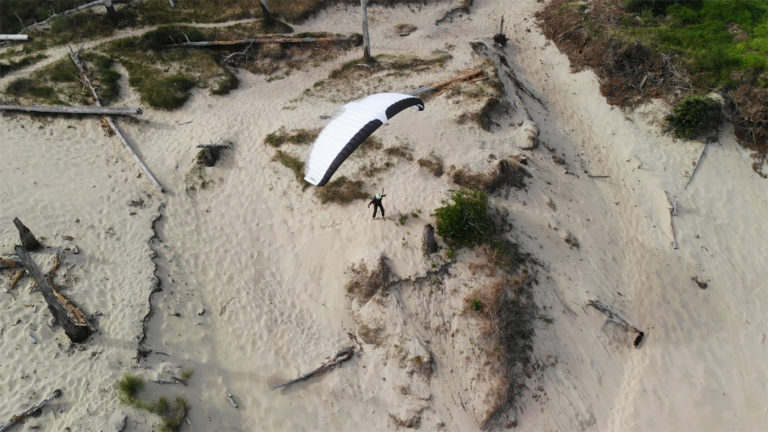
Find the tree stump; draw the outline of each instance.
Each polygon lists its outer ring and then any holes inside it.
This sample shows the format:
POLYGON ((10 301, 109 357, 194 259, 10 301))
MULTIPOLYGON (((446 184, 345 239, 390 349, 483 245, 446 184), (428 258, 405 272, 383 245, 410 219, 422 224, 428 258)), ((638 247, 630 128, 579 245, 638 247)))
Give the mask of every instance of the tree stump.
POLYGON ((23 246, 25 250, 30 251, 34 251, 40 249, 42 246, 27 227, 17 218, 14 218, 13 222, 16 226, 19 232, 20 238, 23 246))
POLYGON ((426 224, 424 228, 423 234, 422 245, 422 251, 428 255, 437 252, 438 246, 434 234, 434 227, 430 224, 426 224))

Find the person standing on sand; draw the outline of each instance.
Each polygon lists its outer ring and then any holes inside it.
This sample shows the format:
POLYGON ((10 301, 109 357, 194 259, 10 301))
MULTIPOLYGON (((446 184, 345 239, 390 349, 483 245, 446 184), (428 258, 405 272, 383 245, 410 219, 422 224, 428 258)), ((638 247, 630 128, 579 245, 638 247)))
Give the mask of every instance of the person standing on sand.
POLYGON ((382 210, 381 211, 382 218, 386 217, 385 216, 385 211, 382 204, 382 199, 387 195, 383 194, 376 194, 368 204, 369 209, 371 204, 374 204, 374 208, 373 217, 375 219, 377 212, 378 209, 382 210))

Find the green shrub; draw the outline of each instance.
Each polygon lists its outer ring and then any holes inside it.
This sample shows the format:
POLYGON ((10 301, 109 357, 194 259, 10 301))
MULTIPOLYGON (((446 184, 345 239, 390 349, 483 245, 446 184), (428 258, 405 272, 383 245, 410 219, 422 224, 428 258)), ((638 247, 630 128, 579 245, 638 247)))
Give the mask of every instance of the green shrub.
POLYGON ((6 89, 7 94, 19 97, 50 98, 54 96, 54 89, 49 86, 35 83, 32 79, 26 78, 21 78, 11 82, 6 89))
POLYGON ((143 388, 144 384, 143 380, 141 378, 125 373, 122 378, 118 382, 119 398, 121 402, 128 404, 132 404, 136 402, 136 397, 139 391, 143 388))
POLYGON ((436 227, 437 233, 453 246, 460 247, 477 245, 489 239, 493 230, 493 225, 488 213, 488 199, 486 194, 482 191, 462 189, 454 192, 451 198, 453 204, 443 201, 444 206, 436 209, 434 215, 436 219, 436 227))
POLYGON ((476 298, 472 298, 470 302, 471 308, 473 311, 478 312, 482 310, 483 309, 483 305, 481 301, 480 300, 476 298))
POLYGON ((688 97, 679 102, 673 109, 672 114, 667 115, 665 118, 670 128, 678 138, 689 139, 694 139, 704 135, 716 129, 721 124, 721 117, 720 104, 715 100, 702 96, 697 95, 688 97))
POLYGON ((194 78, 184 75, 179 74, 150 81, 146 86, 140 87, 140 91, 142 100, 151 106, 155 108, 171 110, 182 106, 190 96, 189 90, 195 86, 196 82, 194 78))

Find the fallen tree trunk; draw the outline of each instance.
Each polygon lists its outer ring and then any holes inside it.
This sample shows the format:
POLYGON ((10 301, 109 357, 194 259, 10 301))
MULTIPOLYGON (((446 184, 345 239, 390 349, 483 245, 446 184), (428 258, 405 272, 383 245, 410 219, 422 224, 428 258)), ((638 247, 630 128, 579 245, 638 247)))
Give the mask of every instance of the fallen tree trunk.
POLYGON ((77 343, 85 341, 91 335, 91 329, 88 324, 88 321, 75 305, 61 294, 54 290, 45 275, 37 266, 25 248, 21 246, 16 246, 15 251, 19 257, 27 271, 32 275, 46 302, 50 311, 60 324, 71 341, 77 343))
POLYGON ((19 232, 21 242, 23 247, 28 251, 34 251, 42 247, 42 246, 27 227, 17 218, 14 218, 13 221, 19 232))
POLYGON ((457 82, 484 79, 482 69, 474 69, 456 76, 456 77, 440 82, 429 84, 427 85, 407 93, 414 96, 421 94, 431 92, 440 92, 457 82))
POLYGON ((307 380, 311 378, 322 374, 330 370, 337 365, 350 359, 354 353, 354 348, 351 345, 340 350, 328 361, 316 369, 295 379, 272 387, 271 390, 275 390, 279 388, 283 388, 299 382, 307 380))
POLYGON ((352 42, 357 42, 360 40, 355 37, 340 37, 336 38, 330 37, 320 38, 306 37, 302 38, 290 37, 264 37, 262 38, 257 38, 233 40, 205 41, 192 41, 168 45, 168 47, 198 47, 227 46, 249 44, 284 43, 329 43, 352 42))
POLYGON ((18 111, 36 113, 69 114, 84 115, 141 115, 144 111, 140 108, 123 107, 109 106, 55 106, 33 105, 28 106, 14 105, 0 105, 0 111, 18 111))
POLYGON ((0 34, 0 41, 28 41, 29 37, 28 35, 24 34, 0 34))
POLYGON ((625 320, 619 313, 609 306, 598 300, 589 300, 587 304, 598 310, 607 316, 608 319, 620 325, 628 331, 634 331, 637 335, 634 340, 633 344, 637 349, 644 338, 645 333, 625 320))
MULTIPOLYGON (((162 193, 165 193, 163 188, 153 174, 138 155, 121 132, 110 116, 105 116, 107 124, 110 128, 118 137, 137 163, 142 169, 147 177, 153 185, 157 189, 162 193)), ((87 71, 78 54, 73 51, 70 46, 70 56, 73 62, 76 66, 84 83, 88 86, 91 91, 98 106, 102 106, 99 96, 92 84, 88 75, 87 71)))
POLYGON ((1 425, 0 426, 0 432, 4 432, 8 430, 13 426, 19 423, 24 421, 27 417, 36 415, 36 414, 51 401, 61 396, 62 395, 62 391, 58 389, 55 389, 52 394, 39 403, 18 414, 11 417, 11 419, 1 425))

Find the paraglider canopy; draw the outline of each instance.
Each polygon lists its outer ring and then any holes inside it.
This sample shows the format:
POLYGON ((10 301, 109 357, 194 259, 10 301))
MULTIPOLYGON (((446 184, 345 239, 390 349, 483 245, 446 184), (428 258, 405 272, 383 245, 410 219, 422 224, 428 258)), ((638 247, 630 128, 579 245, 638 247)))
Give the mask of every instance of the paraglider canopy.
POLYGON ((305 180, 313 185, 322 186, 326 184, 334 173, 349 155, 369 136, 379 127, 399 112, 409 107, 417 107, 419 111, 424 110, 424 102, 419 98, 407 94, 391 93, 378 93, 350 102, 343 106, 342 112, 329 123, 320 133, 314 143, 306 166, 305 180))

